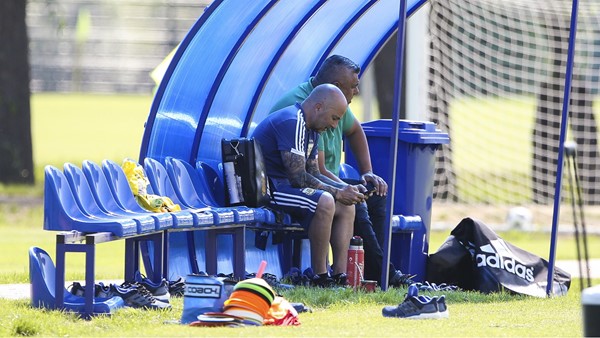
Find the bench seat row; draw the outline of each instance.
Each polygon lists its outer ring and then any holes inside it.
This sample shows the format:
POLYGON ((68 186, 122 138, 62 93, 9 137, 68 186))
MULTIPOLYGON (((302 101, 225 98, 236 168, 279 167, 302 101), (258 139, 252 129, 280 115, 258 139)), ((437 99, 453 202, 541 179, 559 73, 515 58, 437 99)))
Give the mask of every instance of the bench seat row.
POLYGON ((65 163, 63 171, 53 166, 45 166, 44 229, 54 231, 78 231, 86 233, 109 232, 118 237, 124 237, 171 229, 192 228, 243 223, 257 227, 275 228, 296 226, 288 215, 281 215, 271 210, 263 208, 233 207, 219 207, 212 197, 206 179, 201 176, 202 171, 179 159, 167 158, 166 165, 147 157, 143 163, 150 182, 148 193, 169 197, 181 207, 181 211, 162 213, 151 212, 142 208, 136 201, 122 168, 113 161, 103 160, 101 166, 91 161, 84 161, 81 168, 70 163, 65 163))

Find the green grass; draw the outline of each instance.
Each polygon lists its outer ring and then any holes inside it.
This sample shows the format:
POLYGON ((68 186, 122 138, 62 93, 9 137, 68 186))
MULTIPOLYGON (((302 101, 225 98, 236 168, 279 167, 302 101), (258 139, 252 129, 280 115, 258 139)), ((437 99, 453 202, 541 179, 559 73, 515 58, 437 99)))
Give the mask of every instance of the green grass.
MULTIPOLYGON (((580 336, 582 332, 580 297, 575 282, 573 289, 564 297, 544 299, 498 293, 489 295, 470 292, 445 292, 451 318, 442 320, 406 320, 381 317, 382 306, 398 304, 404 298, 405 288, 367 294, 349 290, 337 291, 300 288, 290 291, 282 291, 282 295, 290 302, 303 302, 313 309, 313 313, 303 313, 298 316, 302 325, 294 327, 197 328, 169 323, 179 319, 183 309, 182 298, 172 299, 173 310, 167 311, 147 311, 132 309, 120 309, 111 317, 97 317, 90 321, 81 321, 71 314, 30 308, 27 301, 9 301, 0 299, 0 335, 79 336, 198 336, 225 337, 235 336, 248 337, 269 336, 294 337, 328 337, 451 336, 537 336, 580 336)), ((442 294, 422 292, 427 295, 442 294)))
POLYGON ((60 167, 66 162, 71 162, 79 166, 83 160, 90 160, 99 162, 104 159, 110 159, 120 164, 124 158, 138 159, 141 142, 152 99, 150 96, 132 95, 54 94, 34 94, 31 101, 32 111, 32 133, 34 149, 34 161, 36 168, 36 181, 43 182, 43 167, 48 164, 60 167))
MULTIPOLYGON (((532 141, 537 105, 536 98, 532 96, 515 96, 511 97, 460 97, 451 102, 449 109, 451 132, 453 169, 456 173, 458 194, 463 200, 477 202, 522 204, 530 202, 532 197, 531 179, 532 155, 533 148, 532 141)), ((596 99, 593 105, 597 126, 600 122, 600 100, 596 99)), ((572 139, 570 129, 567 128, 567 140, 572 139)))
MULTIPOLYGON (((0 336, 249 336, 312 336, 367 336, 378 337, 401 336, 580 336, 582 332, 579 280, 572 280, 572 287, 567 296, 547 299, 508 295, 504 293, 486 295, 470 292, 456 292, 446 293, 451 319, 418 321, 391 319, 381 317, 381 307, 399 303, 404 297, 405 289, 394 289, 370 294, 299 288, 289 291, 282 291, 282 295, 291 302, 302 302, 312 307, 314 312, 300 314, 301 327, 275 327, 217 328, 208 329, 167 324, 180 318, 183 306, 182 299, 174 299, 172 311, 146 311, 122 308, 113 317, 99 317, 89 321, 83 321, 70 314, 31 308, 26 300, 12 300, 0 299, 0 336)), ((43 248, 54 258, 55 254, 54 233, 42 230, 43 208, 39 203, 42 192, 43 167, 48 164, 61 167, 64 162, 79 164, 85 159, 97 161, 108 158, 118 162, 127 157, 137 158, 151 99, 145 96, 120 96, 36 94, 32 99, 32 124, 37 181, 36 186, 0 186, 0 194, 26 198, 15 203, 0 204, 0 245, 3 253, 0 257, 0 283, 28 283, 28 247, 35 246, 43 248), (38 198, 38 202, 31 203, 31 196, 38 198)), ((123 274, 123 242, 101 244, 97 247, 96 274, 97 279, 120 279, 123 274)), ((548 255, 550 235, 541 233, 526 233, 513 231, 499 234, 508 242, 543 257, 548 255)), ((83 280, 83 254, 71 254, 67 255, 67 280, 83 280)), ((557 260, 576 258, 576 251, 572 236, 558 236, 557 260)), ((449 231, 431 232, 430 251, 434 253, 448 235, 449 231)), ((590 257, 600 258, 600 237, 589 236, 590 257)), ((485 163, 477 164, 482 171, 498 168, 507 171, 513 167, 497 162, 489 165, 485 163)), ((515 172, 519 173, 528 165, 522 163, 514 166, 515 172)), ((515 102, 516 106, 528 104, 515 102)))

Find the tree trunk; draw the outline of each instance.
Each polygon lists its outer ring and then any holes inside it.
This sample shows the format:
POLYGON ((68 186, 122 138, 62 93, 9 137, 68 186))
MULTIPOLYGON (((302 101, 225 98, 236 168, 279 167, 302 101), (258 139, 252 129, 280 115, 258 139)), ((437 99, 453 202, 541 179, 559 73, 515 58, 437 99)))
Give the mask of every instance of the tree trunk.
POLYGON ((26 22, 26 0, 0 0, 0 7, 0 183, 34 183, 30 112, 30 102, 28 48, 28 40, 26 22))

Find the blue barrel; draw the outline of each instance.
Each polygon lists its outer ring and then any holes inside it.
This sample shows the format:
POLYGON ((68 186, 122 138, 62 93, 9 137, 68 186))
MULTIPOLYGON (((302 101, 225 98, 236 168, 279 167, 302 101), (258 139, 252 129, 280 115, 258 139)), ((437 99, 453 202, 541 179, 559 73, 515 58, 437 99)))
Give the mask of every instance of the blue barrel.
MULTIPOLYGON (((394 232, 391 236, 391 260, 395 266, 403 272, 417 275, 416 280, 424 281, 426 274, 426 265, 429 247, 429 233, 431 222, 432 201, 435 167, 435 153, 440 145, 449 143, 448 134, 437 129, 435 123, 406 120, 399 120, 397 162, 395 173, 396 182, 394 196, 393 215, 419 216, 424 224, 419 230, 394 232)), ((393 120, 382 119, 363 123, 362 126, 368 140, 373 172, 384 179, 389 185, 391 181, 388 172, 393 120)), ((356 160, 346 143, 345 157, 348 164, 358 169, 356 160)))

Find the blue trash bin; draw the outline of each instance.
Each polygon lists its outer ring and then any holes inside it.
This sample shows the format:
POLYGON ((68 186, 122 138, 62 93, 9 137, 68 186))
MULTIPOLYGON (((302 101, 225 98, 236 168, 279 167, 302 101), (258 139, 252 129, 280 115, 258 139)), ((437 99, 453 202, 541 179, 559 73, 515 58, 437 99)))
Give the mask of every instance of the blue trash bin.
MULTIPOLYGON (((399 120, 396 177, 394 196, 393 215, 418 216, 422 219, 422 225, 418 231, 397 231, 391 234, 391 260, 398 269, 405 273, 416 274, 416 280, 424 281, 426 274, 426 264, 428 255, 435 166, 435 152, 440 145, 449 143, 448 134, 437 129, 434 123, 408 120, 399 120)), ((362 126, 368 140, 373 172, 384 179, 389 185, 391 181, 388 173, 389 167, 389 157, 392 133, 392 120, 384 119, 363 123, 362 126)), ((345 162, 353 167, 358 168, 356 160, 346 143, 345 152, 345 162)))

